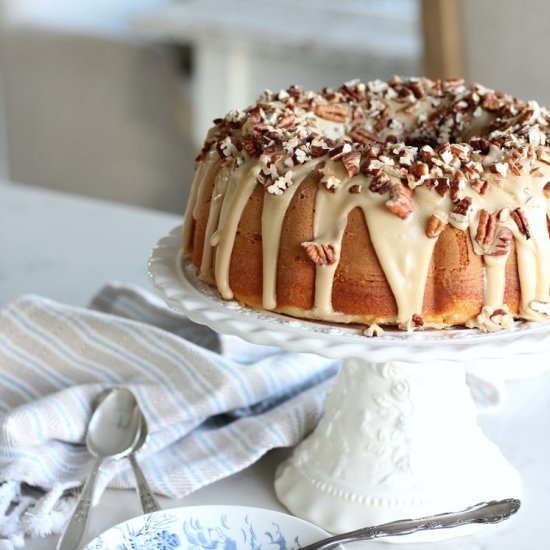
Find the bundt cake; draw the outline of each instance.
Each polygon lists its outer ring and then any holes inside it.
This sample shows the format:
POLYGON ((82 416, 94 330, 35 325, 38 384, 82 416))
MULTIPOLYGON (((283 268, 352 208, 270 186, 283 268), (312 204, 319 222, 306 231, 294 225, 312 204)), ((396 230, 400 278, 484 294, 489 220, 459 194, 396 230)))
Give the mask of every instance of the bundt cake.
POLYGON ((515 318, 533 321, 545 321, 550 313, 550 246, 548 218, 550 211, 550 113, 533 101, 525 102, 477 84, 466 86, 462 80, 394 79, 388 81, 348 82, 336 90, 326 88, 319 94, 294 86, 275 94, 267 90, 254 106, 216 119, 197 158, 196 170, 184 223, 183 250, 197 268, 199 279, 216 286, 224 299, 235 299, 244 304, 307 319, 369 325, 369 334, 379 334, 379 325, 396 325, 403 329, 462 325, 492 331, 511 326, 515 318))

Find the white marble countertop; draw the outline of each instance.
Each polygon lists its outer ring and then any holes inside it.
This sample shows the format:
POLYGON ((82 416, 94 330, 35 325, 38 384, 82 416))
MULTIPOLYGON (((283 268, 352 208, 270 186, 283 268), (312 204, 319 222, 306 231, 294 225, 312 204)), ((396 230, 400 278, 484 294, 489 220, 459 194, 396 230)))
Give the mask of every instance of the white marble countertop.
MULTIPOLYGON (((89 297, 106 281, 115 280, 131 282, 150 288, 146 273, 146 262, 150 250, 157 240, 182 220, 177 216, 57 193, 21 185, 0 182, 0 306, 23 293, 38 293, 54 299, 77 305, 85 305, 89 297)), ((547 548, 550 534, 550 523, 547 518, 550 505, 550 440, 547 420, 550 416, 550 373, 535 378, 507 383, 508 397, 497 412, 480 417, 480 425, 522 475, 524 490, 521 510, 513 519, 470 536, 432 544, 437 550, 535 550, 547 548)), ((158 499, 164 508, 192 504, 241 504, 283 510, 273 493, 272 482, 275 467, 286 454, 285 449, 270 453, 255 465, 236 475, 211 485, 182 500, 158 499)), ((105 529, 139 513, 137 496, 131 491, 107 490, 98 506, 94 508, 86 542, 105 529)), ((28 550, 54 549, 57 536, 28 542, 28 550)), ((379 541, 362 544, 365 548, 388 548, 379 541)), ((416 550, 430 545, 410 544, 408 548, 416 550)))

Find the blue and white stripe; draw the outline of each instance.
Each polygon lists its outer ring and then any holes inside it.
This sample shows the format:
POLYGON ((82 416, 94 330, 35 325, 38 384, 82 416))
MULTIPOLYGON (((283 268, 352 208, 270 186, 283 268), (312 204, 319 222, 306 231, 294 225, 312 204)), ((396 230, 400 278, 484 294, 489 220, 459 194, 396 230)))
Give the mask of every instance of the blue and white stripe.
MULTIPOLYGON (((285 353, 278 349, 251 345, 232 337, 216 336, 211 330, 191 322, 182 315, 169 311, 159 300, 140 289, 129 285, 108 285, 91 300, 91 310, 64 305, 38 296, 22 297, 0 310, 0 482, 25 482, 47 490, 62 483, 76 484, 85 478, 93 460, 83 446, 86 426, 95 397, 106 387, 121 383, 134 391, 147 418, 151 439, 141 453, 140 460, 155 492, 179 499, 211 482, 236 472, 251 464, 271 448, 294 445, 310 431, 321 415, 323 396, 337 369, 337 363, 315 356, 285 353)), ((130 487, 134 482, 125 460, 107 465, 97 496, 105 486, 130 487)))

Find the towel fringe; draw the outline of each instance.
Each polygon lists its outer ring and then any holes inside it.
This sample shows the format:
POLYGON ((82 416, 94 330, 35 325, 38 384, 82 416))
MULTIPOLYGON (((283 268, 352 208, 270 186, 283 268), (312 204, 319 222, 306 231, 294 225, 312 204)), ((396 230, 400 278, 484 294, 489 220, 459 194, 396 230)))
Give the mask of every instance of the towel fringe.
POLYGON ((0 484, 0 550, 11 550, 24 547, 25 536, 36 537, 44 537, 60 532, 68 520, 74 506, 76 496, 67 491, 76 485, 72 483, 58 483, 42 495, 35 495, 25 494, 24 483, 9 481, 0 484))

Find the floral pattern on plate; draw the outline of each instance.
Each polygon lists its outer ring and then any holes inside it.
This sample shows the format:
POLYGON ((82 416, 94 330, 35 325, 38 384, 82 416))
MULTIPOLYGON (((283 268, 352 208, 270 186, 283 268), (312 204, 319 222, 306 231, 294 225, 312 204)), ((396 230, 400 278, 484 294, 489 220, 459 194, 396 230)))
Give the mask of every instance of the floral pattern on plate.
POLYGON ((84 550, 263 550, 296 550, 309 543, 328 536, 322 529, 289 515, 262 509, 237 506, 196 506, 158 512, 132 519, 109 530, 87 545, 84 550))

